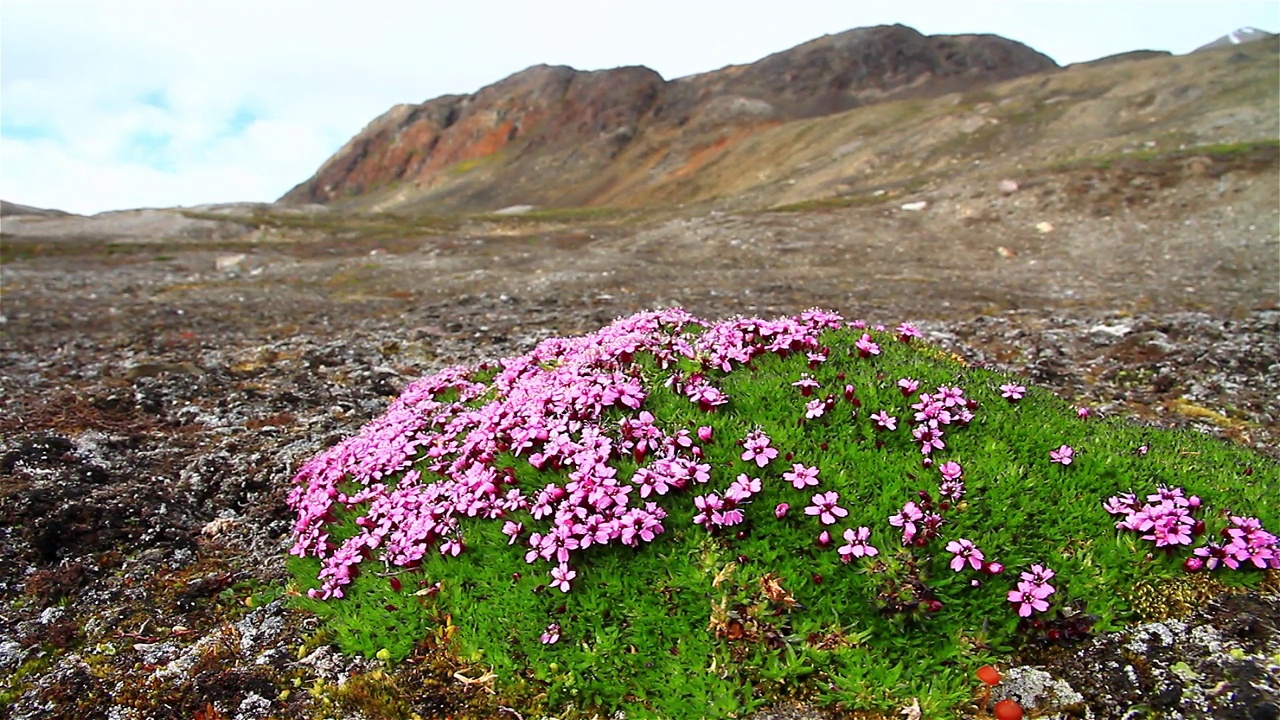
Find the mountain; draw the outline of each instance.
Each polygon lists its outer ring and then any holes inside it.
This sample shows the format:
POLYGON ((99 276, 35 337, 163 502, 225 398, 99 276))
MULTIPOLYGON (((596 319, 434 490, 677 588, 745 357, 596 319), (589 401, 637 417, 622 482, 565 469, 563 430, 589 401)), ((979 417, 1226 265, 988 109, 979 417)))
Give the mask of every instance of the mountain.
POLYGON ((43 209, 2 200, 0 200, 0 217, 15 216, 41 216, 45 217, 66 216, 70 215, 70 213, 54 209, 43 209))
POLYGON ((418 105, 398 105, 373 121, 309 178, 280 199, 285 204, 341 202, 380 209, 491 210, 514 204, 581 206, 679 199, 683 181, 731 149, 763 131, 794 121, 825 116, 888 101, 928 98, 1058 68, 1052 59, 1022 44, 993 35, 926 36, 908 27, 896 25, 856 29, 823 37, 751 63, 669 81, 646 67, 631 67, 585 72, 566 67, 534 66, 470 95, 443 96, 418 105))
POLYGON ((1260 41, 1276 37, 1276 35, 1253 27, 1245 27, 1232 32, 1198 48, 1193 53, 1221 47, 1233 46, 1260 41))

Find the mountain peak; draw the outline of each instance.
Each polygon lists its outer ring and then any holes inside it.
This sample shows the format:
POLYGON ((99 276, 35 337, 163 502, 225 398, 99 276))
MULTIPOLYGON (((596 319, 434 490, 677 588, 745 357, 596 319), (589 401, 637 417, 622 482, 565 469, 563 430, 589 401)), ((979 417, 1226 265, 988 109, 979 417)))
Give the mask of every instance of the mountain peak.
POLYGON ((1020 43, 992 35, 926 36, 907 26, 893 25, 859 28, 818 38, 751 63, 668 81, 645 66, 586 72, 563 66, 536 65, 465 96, 445 96, 417 105, 399 105, 370 124, 308 179, 281 198, 285 203, 324 203, 376 194, 378 207, 421 205, 458 209, 485 209, 515 204, 591 205, 624 197, 628 188, 662 182, 707 160, 713 152, 756 131, 785 121, 822 116, 892 99, 934 96, 1057 68, 1053 60, 1020 43))
POLYGON ((1193 53, 1220 47, 1233 46, 1260 41, 1276 37, 1276 35, 1253 27, 1242 27, 1198 48, 1193 53))

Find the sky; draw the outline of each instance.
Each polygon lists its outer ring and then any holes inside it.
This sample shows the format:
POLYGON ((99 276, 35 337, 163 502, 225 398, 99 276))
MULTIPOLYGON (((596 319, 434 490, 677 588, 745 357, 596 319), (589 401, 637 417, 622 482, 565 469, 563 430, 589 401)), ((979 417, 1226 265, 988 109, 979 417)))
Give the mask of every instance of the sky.
POLYGON ((861 0, 439 0, 0 0, 0 199, 87 214, 117 209, 274 200, 310 175, 365 125, 397 103, 418 103, 447 93, 468 94, 534 64, 562 64, 585 70, 646 64, 668 79, 753 61, 825 34, 871 25, 902 23, 927 34, 995 33, 1025 43, 1065 65, 1139 48, 1185 53, 1242 26, 1280 32, 1280 4, 1274 0, 1181 2, 1105 1, 874 2, 861 0))

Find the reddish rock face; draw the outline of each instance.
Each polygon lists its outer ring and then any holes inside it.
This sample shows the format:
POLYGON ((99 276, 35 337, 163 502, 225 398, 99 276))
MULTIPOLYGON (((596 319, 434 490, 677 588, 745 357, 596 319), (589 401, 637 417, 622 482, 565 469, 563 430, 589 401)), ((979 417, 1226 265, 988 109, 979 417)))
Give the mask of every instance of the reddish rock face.
POLYGON ((950 92, 1058 67, 1051 59, 1021 44, 994 36, 925 36, 903 25, 858 29, 818 39, 753 63, 667 82, 649 68, 633 67, 583 73, 568 67, 534 66, 468 96, 443 96, 418 105, 398 105, 371 123, 308 179, 281 198, 284 203, 325 203, 395 188, 400 202, 423 198, 448 209, 487 209, 518 202, 558 205, 588 205, 618 194, 620 179, 640 166, 652 168, 646 181, 661 182, 664 176, 706 161, 709 147, 717 152, 757 130, 780 121, 828 114, 883 100, 950 92), (502 172, 472 172, 491 165, 501 165, 502 172))

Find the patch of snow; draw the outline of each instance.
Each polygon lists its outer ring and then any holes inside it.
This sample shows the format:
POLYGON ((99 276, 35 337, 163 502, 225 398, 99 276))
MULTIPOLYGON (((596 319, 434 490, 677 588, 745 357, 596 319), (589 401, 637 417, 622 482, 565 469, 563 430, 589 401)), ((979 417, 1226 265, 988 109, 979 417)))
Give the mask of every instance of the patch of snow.
POLYGON ((528 213, 536 208, 532 205, 522 204, 509 206, 493 211, 493 215, 518 215, 528 213))

